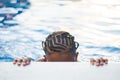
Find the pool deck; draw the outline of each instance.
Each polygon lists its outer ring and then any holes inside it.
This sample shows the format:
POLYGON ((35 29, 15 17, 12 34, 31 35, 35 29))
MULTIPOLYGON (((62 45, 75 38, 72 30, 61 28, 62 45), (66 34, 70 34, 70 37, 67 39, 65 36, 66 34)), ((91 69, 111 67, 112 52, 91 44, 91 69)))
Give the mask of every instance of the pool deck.
POLYGON ((40 63, 36 62, 32 62, 31 65, 24 67, 19 67, 14 65, 10 62, 1 62, 0 65, 0 80, 120 80, 120 63, 109 63, 109 64, 102 67, 99 67, 93 66, 88 63, 74 62, 42 62, 40 63))

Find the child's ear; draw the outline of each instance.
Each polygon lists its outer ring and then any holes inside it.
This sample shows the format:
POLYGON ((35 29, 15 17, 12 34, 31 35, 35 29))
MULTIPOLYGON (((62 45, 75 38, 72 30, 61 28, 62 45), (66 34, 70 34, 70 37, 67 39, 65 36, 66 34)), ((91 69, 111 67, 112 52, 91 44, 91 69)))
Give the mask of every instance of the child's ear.
POLYGON ((78 56, 79 52, 76 52, 76 54, 74 60, 77 61, 78 56))
POLYGON ((43 56, 45 61, 47 61, 47 56, 45 55, 43 56))

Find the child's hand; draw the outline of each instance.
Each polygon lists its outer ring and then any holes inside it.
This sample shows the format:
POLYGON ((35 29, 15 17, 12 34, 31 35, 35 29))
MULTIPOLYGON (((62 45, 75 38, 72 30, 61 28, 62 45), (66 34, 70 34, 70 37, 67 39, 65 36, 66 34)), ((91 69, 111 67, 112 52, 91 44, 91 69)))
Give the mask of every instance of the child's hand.
POLYGON ((99 66, 97 67, 102 66, 104 66, 102 65, 108 64, 108 59, 100 58, 97 59, 91 58, 90 61, 91 64, 94 65, 99 66))
POLYGON ((17 58, 19 59, 15 59, 13 62, 13 64, 20 66, 26 66, 30 64, 31 60, 30 58, 17 58))

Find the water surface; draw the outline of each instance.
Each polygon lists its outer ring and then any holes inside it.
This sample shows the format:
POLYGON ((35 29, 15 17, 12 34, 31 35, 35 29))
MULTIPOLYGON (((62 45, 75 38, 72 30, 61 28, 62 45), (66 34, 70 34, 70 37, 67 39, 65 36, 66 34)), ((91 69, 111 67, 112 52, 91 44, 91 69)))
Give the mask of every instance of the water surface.
POLYGON ((42 49, 41 42, 41 41, 45 40, 45 37, 49 34, 54 31, 62 30, 70 32, 71 34, 75 36, 75 41, 79 42, 80 46, 77 51, 80 53, 79 56, 78 60, 81 61, 87 61, 91 57, 106 57, 110 60, 116 62, 116 61, 120 61, 120 15, 120 1, 118 0, 109 0, 115 2, 106 2, 102 1, 99 3, 100 0, 75 0, 77 1, 71 0, 31 0, 31 7, 23 13, 19 15, 18 14, 15 18, 19 23, 19 25, 5 28, 0 28, 0 60, 11 61, 14 59, 12 58, 21 57, 30 57, 34 59, 39 58, 41 58, 44 53, 42 49))

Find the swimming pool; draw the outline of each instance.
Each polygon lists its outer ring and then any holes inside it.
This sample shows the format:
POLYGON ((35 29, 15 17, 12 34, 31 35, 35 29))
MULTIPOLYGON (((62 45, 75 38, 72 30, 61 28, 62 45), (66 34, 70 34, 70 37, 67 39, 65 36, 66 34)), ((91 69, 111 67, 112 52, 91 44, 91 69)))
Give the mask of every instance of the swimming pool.
POLYGON ((119 61, 120 61, 120 10, 120 2, 117 0, 109 0, 112 1, 117 1, 115 2, 106 2, 108 3, 104 2, 99 3, 100 0, 90 0, 92 1, 86 0, 74 0, 76 1, 70 0, 30 0, 31 4, 30 8, 26 10, 22 14, 18 15, 14 18, 19 24, 19 25, 5 27, 1 27, 0 30, 0 61, 12 61, 14 57, 15 58, 20 57, 30 57, 34 59, 39 58, 41 58, 44 53, 42 49, 41 42, 41 41, 45 40, 45 37, 50 33, 54 31, 61 30, 67 31, 74 35, 77 42, 79 42, 80 46, 77 51, 79 52, 79 56, 78 60, 81 61, 87 61, 92 57, 105 57, 114 62, 119 61))

